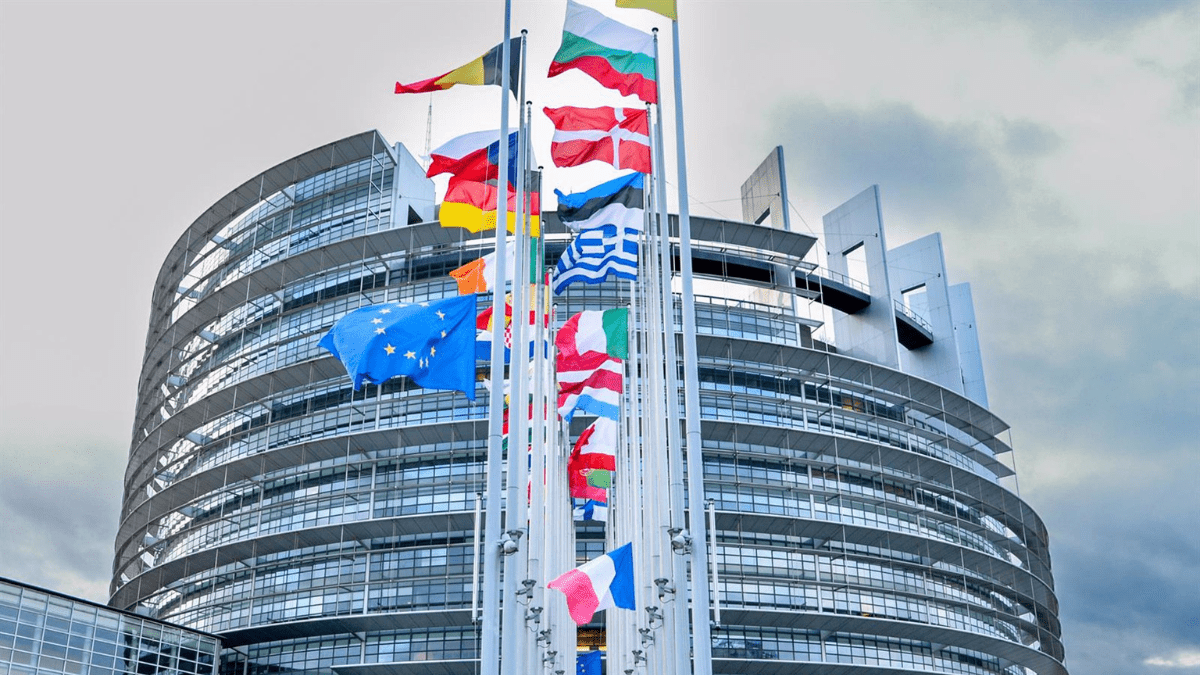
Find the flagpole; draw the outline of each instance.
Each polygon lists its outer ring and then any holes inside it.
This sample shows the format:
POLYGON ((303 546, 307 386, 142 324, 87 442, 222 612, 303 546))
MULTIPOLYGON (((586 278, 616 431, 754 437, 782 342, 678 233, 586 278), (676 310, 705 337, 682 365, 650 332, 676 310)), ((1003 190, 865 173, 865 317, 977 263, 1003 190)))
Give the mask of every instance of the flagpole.
POLYGON ((684 121, 680 64, 679 20, 675 18, 673 25, 674 92, 677 142, 677 163, 679 198, 679 222, 685 394, 685 426, 687 438, 688 519, 691 538, 693 599, 692 606, 693 660, 694 675, 712 675, 711 636, 709 613, 710 597, 708 584, 705 516, 703 506, 705 501, 696 344, 695 305, 690 238, 690 218, 687 185, 684 121))
POLYGON ((499 584, 501 502, 504 347, 504 281, 507 277, 506 260, 508 157, 508 121, 511 72, 510 64, 511 0, 505 0, 501 49, 501 113, 497 199, 496 256, 496 283, 493 289, 493 339, 491 353, 491 391, 489 395, 489 421, 486 486, 487 510, 483 551, 484 565, 482 633, 480 644, 480 675, 500 675, 500 605, 499 584))
MULTIPOLYGON (((527 652, 523 644, 525 613, 520 602, 521 586, 526 578, 528 549, 527 502, 524 492, 528 466, 527 439, 528 421, 527 374, 529 359, 527 347, 528 301, 529 284, 527 279, 528 251, 527 233, 524 227, 525 166, 526 134, 524 104, 518 101, 517 175, 515 179, 517 195, 513 237, 515 270, 513 277, 513 315, 511 327, 511 347, 509 413, 507 504, 505 525, 508 536, 515 538, 518 550, 504 559, 504 583, 502 615, 502 672, 511 675, 520 675, 526 672, 525 664, 527 652)), ((523 102, 525 89, 523 75, 518 89, 523 102)), ((506 219, 497 223, 498 228, 508 226, 506 219)), ((503 189, 507 201, 507 184, 501 184, 503 189)), ((526 31, 522 31, 522 48, 526 31)))
MULTIPOLYGON (((661 306, 661 290, 656 283, 658 267, 655 260, 657 249, 654 243, 654 222, 653 181, 644 190, 643 207, 646 217, 643 228, 645 234, 639 249, 638 285, 643 301, 641 343, 645 356, 641 375, 643 411, 641 418, 644 440, 641 462, 643 479, 640 483, 643 515, 641 566, 636 577, 645 599, 637 605, 642 608, 656 606, 653 580, 659 576, 662 563, 662 533, 665 529, 661 504, 662 490, 652 489, 665 481, 666 475, 662 468, 666 450, 665 441, 663 372, 661 306)), ((647 652, 647 673, 660 673, 665 659, 665 640, 657 640, 652 655, 649 643, 643 640, 640 648, 647 652)), ((638 624, 644 623, 645 635, 652 635, 653 630, 647 613, 638 612, 638 624)), ((649 105, 646 108, 649 121, 649 105)))
MULTIPOLYGON (((656 110, 656 162, 658 169, 656 196, 659 215, 661 274, 663 288, 662 309, 666 333, 665 346, 666 377, 668 432, 668 466, 671 521, 666 536, 670 542, 672 529, 684 530, 684 467, 679 420, 677 361, 674 318, 673 271, 669 216, 667 210, 665 176, 665 148, 660 94, 656 110)), ((687 613, 691 595, 687 581, 687 561, 681 553, 671 556, 671 580, 675 588, 674 600, 669 612, 665 602, 663 608, 664 620, 670 623, 663 628, 672 631, 672 650, 676 673, 690 673, 690 634, 687 613)), ((658 32, 655 28, 654 35, 656 74, 660 72, 658 56, 658 32)))

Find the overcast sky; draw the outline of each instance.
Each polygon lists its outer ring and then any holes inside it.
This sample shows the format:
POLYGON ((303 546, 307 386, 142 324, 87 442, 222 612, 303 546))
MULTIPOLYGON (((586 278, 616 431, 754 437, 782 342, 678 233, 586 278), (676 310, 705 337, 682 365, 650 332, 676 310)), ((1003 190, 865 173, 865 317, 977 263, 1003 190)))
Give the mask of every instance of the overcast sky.
MULTIPOLYGON (((889 247, 942 231, 951 283, 972 282, 991 408, 1011 425, 1021 492, 1048 524, 1068 665, 1073 675, 1200 673, 1200 25, 1200 6, 1182 2, 712 2, 681 0, 687 145, 693 214, 740 218, 739 185, 775 144, 785 149, 796 229, 820 233, 822 215, 873 183, 880 185, 889 247)), ((466 62, 500 41, 502 5, 498 2, 0 2, 0 575, 105 601, 152 285, 169 247, 210 204, 260 171, 322 144, 372 128, 420 153, 424 150, 428 95, 394 96, 393 82, 429 78, 466 62)), ((530 29, 530 97, 540 106, 619 104, 620 98, 580 75, 542 76, 560 40, 564 1, 515 0, 514 29, 530 29)), ((497 87, 460 87, 434 97, 433 145, 469 131, 496 127, 497 87)), ((603 168, 550 173, 547 184, 570 192, 606 176, 603 168)), ((649 13, 604 4, 604 12, 643 29, 668 24, 649 13)), ((538 113, 535 134, 547 159, 550 127, 538 113)))

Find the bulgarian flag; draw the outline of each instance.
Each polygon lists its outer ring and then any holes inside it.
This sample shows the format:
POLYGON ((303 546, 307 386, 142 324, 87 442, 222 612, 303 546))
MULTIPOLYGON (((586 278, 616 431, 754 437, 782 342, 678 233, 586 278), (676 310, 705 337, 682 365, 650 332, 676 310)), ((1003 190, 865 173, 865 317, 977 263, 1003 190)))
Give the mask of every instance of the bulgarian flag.
MULTIPOLYGON (((458 84, 471 85, 502 85, 502 42, 483 55, 464 65, 436 77, 408 84, 396 82, 395 94, 432 92, 448 89, 458 84)), ((511 38, 510 43, 510 88, 514 96, 518 96, 520 52, 521 54, 521 38, 511 38)))
POLYGON ((542 109, 556 128, 551 147, 552 158, 556 167, 573 167, 592 161, 602 161, 616 169, 630 169, 643 173, 652 173, 648 120, 646 109, 601 107, 595 108, 568 107, 542 109))
POLYGON ((645 102, 657 103, 657 78, 655 69, 653 37, 609 18, 597 10, 568 0, 562 43, 549 69, 548 76, 553 77, 570 69, 578 69, 592 77, 604 87, 617 90, 623 95, 635 95, 645 102))
POLYGON ((566 597, 569 615, 578 626, 589 623, 597 611, 615 608, 636 610, 634 569, 631 542, 616 549, 558 577, 549 583, 546 587, 561 591, 566 597))

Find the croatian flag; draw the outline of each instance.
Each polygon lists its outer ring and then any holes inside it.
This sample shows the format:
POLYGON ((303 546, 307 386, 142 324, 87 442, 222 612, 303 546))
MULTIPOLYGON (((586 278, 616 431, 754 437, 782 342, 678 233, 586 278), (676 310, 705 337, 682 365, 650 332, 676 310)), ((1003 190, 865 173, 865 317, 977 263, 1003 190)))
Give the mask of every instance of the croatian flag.
POLYGON ((636 609, 632 551, 630 542, 616 549, 560 576, 548 584, 548 588, 559 590, 566 596, 569 614, 577 625, 584 625, 591 621, 595 612, 611 608, 636 609))

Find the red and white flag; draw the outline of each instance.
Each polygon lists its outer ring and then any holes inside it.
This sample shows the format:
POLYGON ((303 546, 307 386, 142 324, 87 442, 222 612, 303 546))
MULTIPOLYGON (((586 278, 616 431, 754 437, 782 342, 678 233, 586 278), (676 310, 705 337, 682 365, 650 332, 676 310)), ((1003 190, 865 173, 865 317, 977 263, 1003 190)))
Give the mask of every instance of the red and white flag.
POLYGON ((564 167, 577 166, 590 161, 602 161, 618 169, 630 169, 643 173, 651 173, 651 158, 647 110, 637 108, 582 108, 581 107, 544 108, 544 113, 550 118, 556 129, 552 143, 552 156, 555 166, 564 167))
POLYGON ((570 458, 570 463, 589 469, 601 469, 615 472, 615 458, 618 441, 618 425, 616 421, 600 417, 587 427, 577 440, 570 458))

